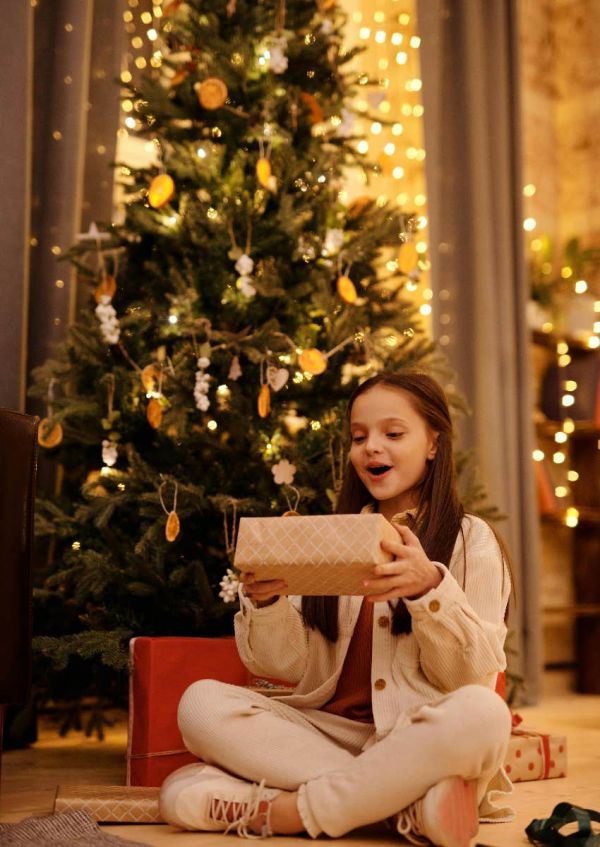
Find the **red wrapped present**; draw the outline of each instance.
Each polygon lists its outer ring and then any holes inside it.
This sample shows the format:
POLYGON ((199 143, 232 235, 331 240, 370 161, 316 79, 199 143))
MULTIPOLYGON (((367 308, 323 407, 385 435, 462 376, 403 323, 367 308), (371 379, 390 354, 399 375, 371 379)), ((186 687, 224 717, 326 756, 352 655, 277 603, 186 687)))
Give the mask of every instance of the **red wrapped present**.
POLYGON ((249 684, 249 674, 239 658, 234 638, 137 637, 130 642, 131 669, 130 680, 127 770, 127 785, 159 786, 170 772, 197 759, 185 749, 177 724, 177 708, 182 695, 187 687, 196 680, 210 678, 233 684, 245 685, 249 684))
POLYGON ((506 758, 504 764, 505 770, 512 782, 517 782, 564 777, 567 771, 567 745, 565 736, 556 736, 539 732, 533 729, 521 725, 522 720, 519 715, 513 715, 513 727, 506 758))

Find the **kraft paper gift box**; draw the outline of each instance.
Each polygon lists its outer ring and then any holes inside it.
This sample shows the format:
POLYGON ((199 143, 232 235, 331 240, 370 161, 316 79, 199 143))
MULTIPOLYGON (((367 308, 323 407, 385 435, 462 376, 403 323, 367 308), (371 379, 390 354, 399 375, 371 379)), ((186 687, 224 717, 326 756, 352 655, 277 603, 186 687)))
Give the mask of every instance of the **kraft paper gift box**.
MULTIPOLYGON (((542 733, 530 728, 522 726, 513 726, 512 732, 504 765, 507 774, 513 783, 518 782, 565 777, 567 770, 567 744, 565 736, 558 736, 542 733)), ((512 718, 520 723, 518 715, 512 718)))
POLYGON ((380 514, 359 514, 250 518, 243 517, 240 521, 234 564, 241 572, 253 572, 258 580, 282 579, 287 583, 289 595, 365 595, 377 590, 363 586, 363 581, 373 575, 374 565, 390 561, 393 557, 381 548, 381 541, 385 539, 398 542, 400 537, 392 525, 380 514))
POLYGON ((57 787, 53 813, 64 813, 85 810, 99 823, 161 823, 159 811, 159 788, 155 787, 107 786, 103 785, 71 785, 57 787))

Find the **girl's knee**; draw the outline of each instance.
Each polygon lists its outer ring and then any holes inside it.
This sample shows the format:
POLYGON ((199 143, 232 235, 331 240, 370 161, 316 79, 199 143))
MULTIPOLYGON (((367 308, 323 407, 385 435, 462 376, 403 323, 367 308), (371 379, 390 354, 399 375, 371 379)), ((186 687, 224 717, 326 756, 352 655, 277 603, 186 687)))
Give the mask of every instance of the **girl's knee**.
POLYGON ((226 684, 213 679, 203 679, 192 683, 185 691, 179 703, 177 716, 179 729, 184 736, 192 727, 204 727, 216 720, 226 698, 225 693, 226 684))
POLYGON ((508 737, 511 729, 511 716, 510 711, 504 700, 494 691, 483 686, 474 684, 463 686, 455 692, 458 707, 464 716, 470 723, 484 728, 489 732, 497 732, 508 737))

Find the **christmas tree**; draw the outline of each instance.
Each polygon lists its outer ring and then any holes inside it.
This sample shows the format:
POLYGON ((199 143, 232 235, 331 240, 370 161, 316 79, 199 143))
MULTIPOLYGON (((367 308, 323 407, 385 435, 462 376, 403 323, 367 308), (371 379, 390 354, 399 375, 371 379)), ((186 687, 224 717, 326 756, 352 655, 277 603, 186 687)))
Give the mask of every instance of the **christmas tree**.
POLYGON ((102 224, 68 254, 90 297, 61 350, 34 373, 33 395, 49 403, 39 442, 60 468, 60 492, 38 505, 38 532, 49 539, 48 563, 36 590, 36 644, 41 660, 38 679, 47 694, 116 696, 124 690, 128 639, 134 635, 223 634, 231 631, 233 584, 225 575, 231 564, 239 515, 276 515, 295 507, 308 514, 333 510, 345 462, 344 403, 360 380, 376 371, 430 363, 434 352, 405 288, 420 276, 413 216, 363 195, 344 206, 339 195, 350 170, 376 171, 359 152, 351 101, 371 81, 351 66, 357 51, 343 49, 344 14, 333 0, 188 0, 167 5, 161 19, 159 62, 141 84, 126 91, 141 136, 153 141, 158 165, 138 169, 126 168, 124 224, 102 224))

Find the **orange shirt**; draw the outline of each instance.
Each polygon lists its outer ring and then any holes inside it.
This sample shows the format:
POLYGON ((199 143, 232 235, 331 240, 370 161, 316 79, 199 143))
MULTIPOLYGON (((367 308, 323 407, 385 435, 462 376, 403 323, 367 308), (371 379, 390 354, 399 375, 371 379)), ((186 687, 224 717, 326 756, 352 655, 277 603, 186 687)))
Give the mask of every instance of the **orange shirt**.
POLYGON ((363 600, 357 622, 354 629, 335 692, 330 701, 322 707, 322 710, 361 722, 374 723, 371 696, 371 669, 373 629, 373 604, 363 600))

